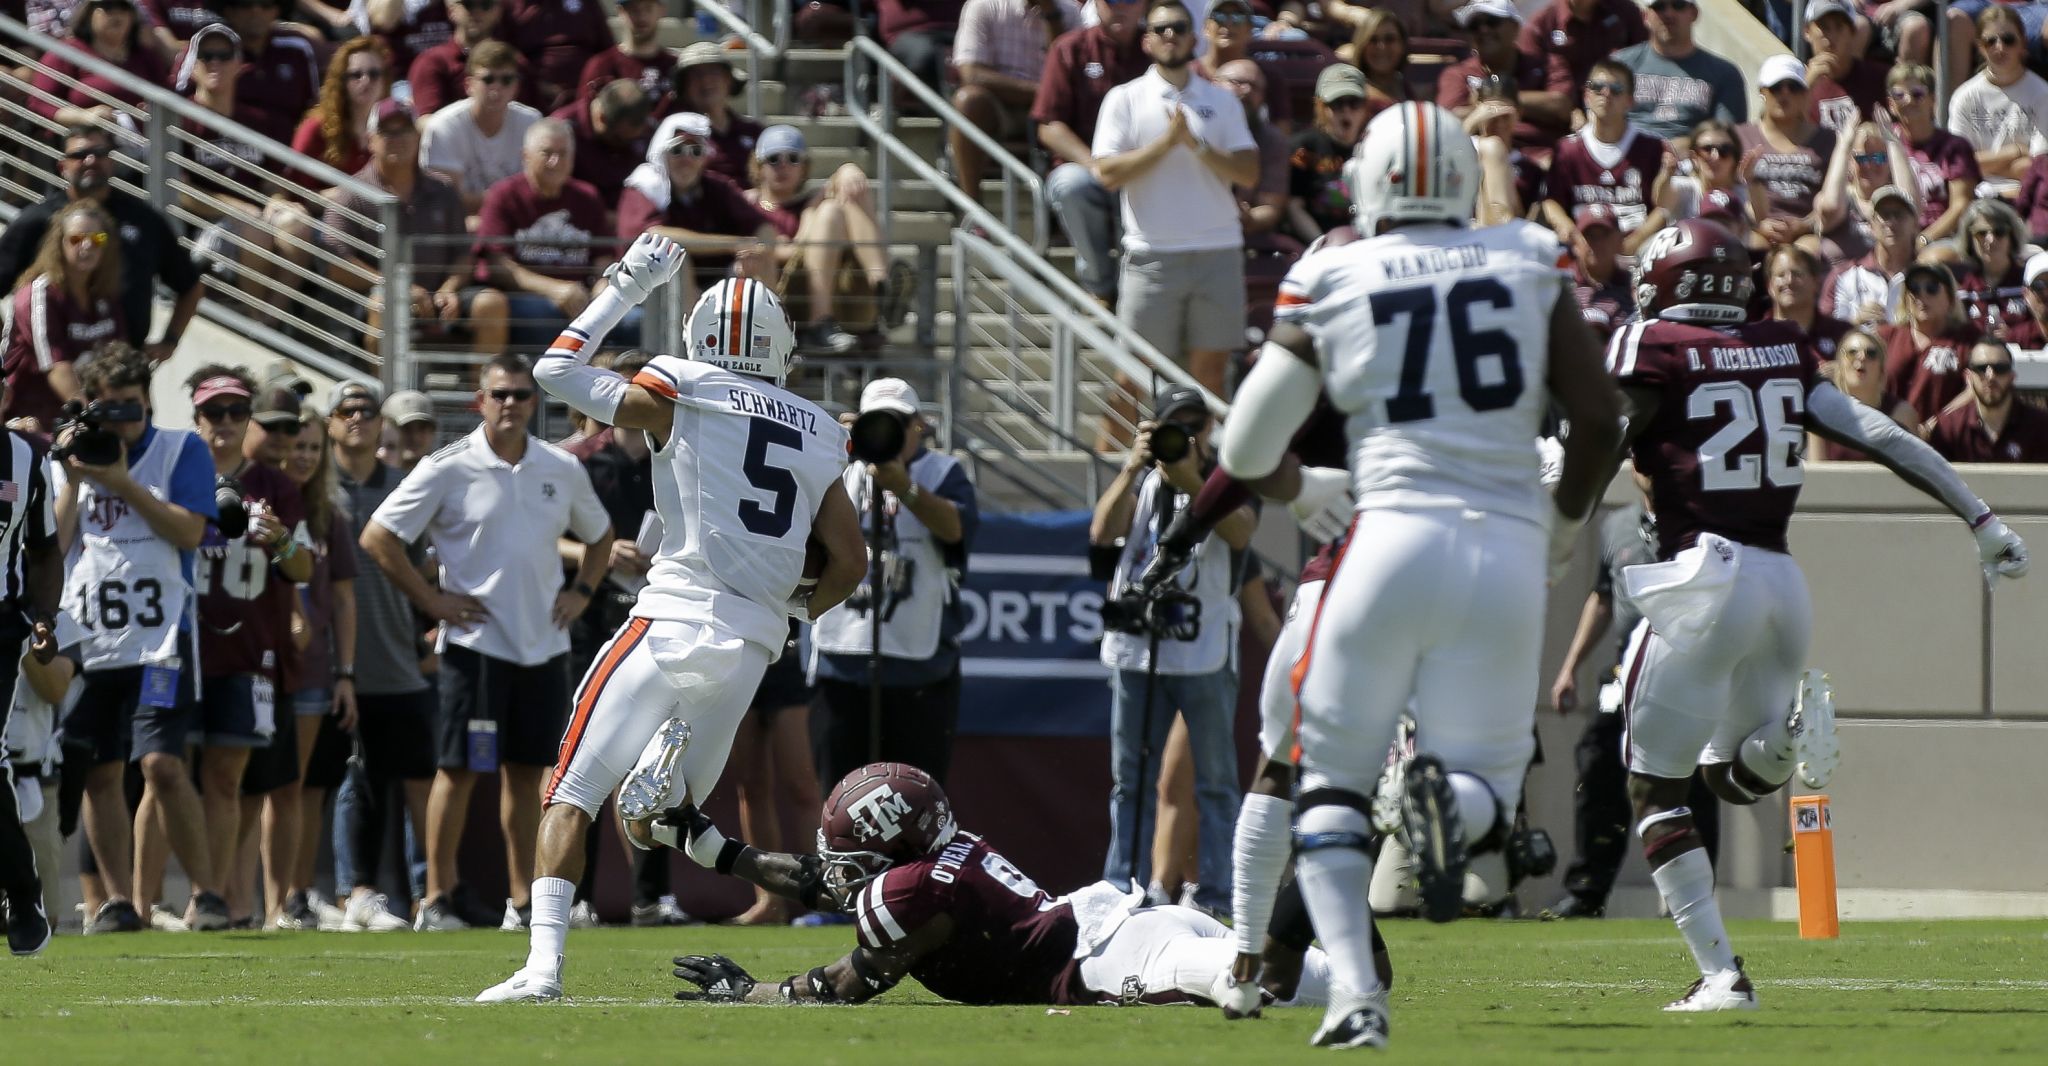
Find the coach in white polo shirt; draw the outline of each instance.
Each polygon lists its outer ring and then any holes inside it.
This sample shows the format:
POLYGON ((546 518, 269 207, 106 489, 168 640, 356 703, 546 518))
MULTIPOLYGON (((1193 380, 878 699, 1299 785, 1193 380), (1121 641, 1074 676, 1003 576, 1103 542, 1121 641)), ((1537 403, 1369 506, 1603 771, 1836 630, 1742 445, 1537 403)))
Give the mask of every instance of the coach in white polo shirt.
POLYGON ((476 775, 500 771, 500 822, 506 838, 510 893, 503 928, 525 928, 544 771, 555 761, 570 706, 568 625, 583 612, 605 571, 613 536, 608 516, 578 460, 528 433, 538 395, 528 362, 518 355, 499 355, 484 365, 477 397, 483 422, 471 435, 423 459, 374 513, 360 544, 418 609, 441 623, 437 771, 427 808, 427 896, 416 924, 421 929, 455 928, 456 857, 476 775), (432 540, 440 563, 440 589, 433 588, 409 562, 404 547, 425 535, 432 540), (564 588, 561 545, 565 536, 583 544, 576 577, 564 588))
POLYGON ((1191 64, 1199 34, 1193 17, 1180 0, 1149 0, 1142 45, 1154 64, 1142 76, 1111 89, 1103 101, 1092 146, 1094 169, 1104 187, 1122 193, 1123 256, 1118 311, 1125 325, 1183 364, 1211 391, 1223 395, 1228 353, 1242 344, 1245 328, 1242 231, 1232 185, 1252 186, 1258 179, 1258 152, 1239 101, 1231 91, 1196 75, 1191 64))

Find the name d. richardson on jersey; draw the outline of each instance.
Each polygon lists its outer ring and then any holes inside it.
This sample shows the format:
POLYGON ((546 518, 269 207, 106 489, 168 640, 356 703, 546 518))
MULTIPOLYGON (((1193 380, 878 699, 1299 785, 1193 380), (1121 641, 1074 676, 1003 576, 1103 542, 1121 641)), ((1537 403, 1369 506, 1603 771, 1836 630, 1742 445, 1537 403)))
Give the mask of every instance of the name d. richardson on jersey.
POLYGON ((1484 268, 1489 260, 1486 248, 1478 243, 1447 247, 1422 249, 1412 253, 1390 254, 1382 260, 1382 267, 1387 280, 1403 280, 1468 268, 1484 268))
MULTIPOLYGON (((1800 365, 1800 356, 1796 346, 1787 344, 1757 347, 1713 348, 1706 354, 1715 371, 1741 371, 1767 369, 1800 365)), ((1691 371, 1706 370, 1699 348, 1688 348, 1687 355, 1691 371)))
POLYGON ((735 387, 728 389, 728 402, 732 410, 740 414, 765 416, 799 429, 808 434, 816 434, 815 413, 799 408, 758 392, 735 387))

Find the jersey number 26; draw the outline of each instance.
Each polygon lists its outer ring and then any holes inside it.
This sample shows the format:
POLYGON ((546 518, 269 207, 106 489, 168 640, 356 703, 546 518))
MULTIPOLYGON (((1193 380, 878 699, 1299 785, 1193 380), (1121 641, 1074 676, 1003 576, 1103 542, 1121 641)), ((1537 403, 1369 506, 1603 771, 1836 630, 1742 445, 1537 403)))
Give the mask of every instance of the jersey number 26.
POLYGON ((1800 455, 1803 442, 1804 389, 1800 381, 1776 377, 1753 388, 1738 381, 1709 382, 1694 389, 1687 399, 1688 421, 1715 419, 1726 410, 1726 423, 1699 447, 1698 459, 1704 491, 1756 490, 1766 482, 1774 488, 1791 488, 1804 484, 1800 455), (1756 454, 1750 440, 1760 427, 1763 433, 1762 455, 1756 454))

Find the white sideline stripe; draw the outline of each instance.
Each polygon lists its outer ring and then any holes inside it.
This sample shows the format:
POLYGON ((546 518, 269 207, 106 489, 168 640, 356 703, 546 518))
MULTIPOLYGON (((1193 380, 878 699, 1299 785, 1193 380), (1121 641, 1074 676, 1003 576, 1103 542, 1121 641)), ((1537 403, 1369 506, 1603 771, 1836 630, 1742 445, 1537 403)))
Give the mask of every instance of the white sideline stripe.
POLYGON ((1021 554, 989 553, 975 553, 970 556, 969 570, 979 573, 991 573, 1068 576, 1085 576, 1089 573, 1088 561, 1085 557, 1021 554))
MULTIPOLYGON (((2048 980, 1991 979, 1987 980, 1804 977, 1782 978, 1760 977, 1755 980, 1759 988, 1767 990, 1772 987, 1811 989, 1854 992, 1907 991, 1968 992, 2010 989, 2048 990, 2048 980)), ((1651 990, 1673 983, 1646 979, 1639 981, 1523 981, 1485 982, 1486 984, 1549 990, 1651 990)))
POLYGON ((1064 659, 1015 659, 992 657, 962 657, 963 676, 981 678, 1091 680, 1107 680, 1111 671, 1098 660, 1064 659))

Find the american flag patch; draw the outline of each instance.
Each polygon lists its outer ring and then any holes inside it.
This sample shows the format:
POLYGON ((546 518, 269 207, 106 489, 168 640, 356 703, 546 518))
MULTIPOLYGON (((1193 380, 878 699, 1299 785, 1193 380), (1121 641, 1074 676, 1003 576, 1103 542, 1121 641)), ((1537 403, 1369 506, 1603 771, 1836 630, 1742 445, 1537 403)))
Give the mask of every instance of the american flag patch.
POLYGON ((19 483, 11 481, 0 480, 0 502, 18 502, 21 497, 21 491, 19 483))

